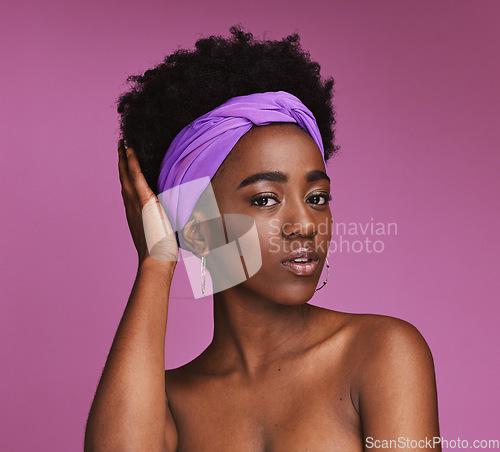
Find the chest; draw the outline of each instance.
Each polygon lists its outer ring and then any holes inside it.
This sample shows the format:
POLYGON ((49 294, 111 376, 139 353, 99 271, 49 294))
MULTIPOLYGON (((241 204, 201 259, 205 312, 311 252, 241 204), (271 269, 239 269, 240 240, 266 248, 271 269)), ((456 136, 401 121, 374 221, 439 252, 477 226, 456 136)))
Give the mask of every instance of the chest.
POLYGON ((326 379, 319 371, 310 372, 306 369, 294 369, 284 367, 252 384, 245 383, 236 378, 227 377, 200 383, 169 387, 169 401, 178 432, 178 452, 203 451, 279 452, 302 451, 344 451, 363 451, 359 417, 350 400, 349 382, 345 375, 340 374, 326 379))

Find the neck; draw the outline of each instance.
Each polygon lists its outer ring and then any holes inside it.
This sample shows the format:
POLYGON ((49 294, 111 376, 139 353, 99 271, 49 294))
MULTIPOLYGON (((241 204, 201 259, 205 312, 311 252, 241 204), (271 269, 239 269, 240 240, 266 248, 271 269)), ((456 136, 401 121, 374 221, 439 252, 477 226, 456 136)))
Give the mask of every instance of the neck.
POLYGON ((280 359, 284 358, 306 348, 307 344, 308 327, 311 321, 312 306, 306 303, 296 306, 282 305, 253 294, 243 293, 236 288, 214 294, 214 335, 210 347, 218 357, 218 367, 240 371, 248 375, 254 375, 272 366, 279 365, 280 359))

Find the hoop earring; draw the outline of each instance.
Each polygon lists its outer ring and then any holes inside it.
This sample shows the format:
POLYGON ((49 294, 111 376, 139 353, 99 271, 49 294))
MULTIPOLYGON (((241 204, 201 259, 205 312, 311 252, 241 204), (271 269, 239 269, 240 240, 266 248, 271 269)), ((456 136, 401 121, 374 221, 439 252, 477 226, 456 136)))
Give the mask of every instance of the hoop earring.
POLYGON ((317 291, 321 289, 327 284, 329 275, 329 265, 328 260, 329 259, 325 258, 325 262, 327 269, 327 275, 325 280, 322 285, 318 288, 315 289, 315 291, 317 291))
POLYGON ((202 255, 201 260, 201 286, 202 296, 205 296, 205 276, 206 264, 206 260, 204 255, 202 255))

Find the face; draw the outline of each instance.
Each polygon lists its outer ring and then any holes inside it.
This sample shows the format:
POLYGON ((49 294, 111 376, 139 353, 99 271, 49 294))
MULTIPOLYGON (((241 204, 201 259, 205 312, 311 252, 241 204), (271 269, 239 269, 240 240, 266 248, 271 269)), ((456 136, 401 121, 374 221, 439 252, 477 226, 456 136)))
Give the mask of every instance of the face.
POLYGON ((274 123, 266 126, 255 126, 240 139, 212 180, 212 186, 221 214, 235 213, 247 215, 253 218, 257 229, 262 257, 262 266, 256 274, 231 290, 245 291, 281 304, 302 304, 311 298, 318 284, 327 253, 332 230, 332 218, 329 204, 330 194, 330 184, 319 148, 307 132, 295 124, 274 123), (292 253, 297 253, 299 260, 292 262, 292 253))

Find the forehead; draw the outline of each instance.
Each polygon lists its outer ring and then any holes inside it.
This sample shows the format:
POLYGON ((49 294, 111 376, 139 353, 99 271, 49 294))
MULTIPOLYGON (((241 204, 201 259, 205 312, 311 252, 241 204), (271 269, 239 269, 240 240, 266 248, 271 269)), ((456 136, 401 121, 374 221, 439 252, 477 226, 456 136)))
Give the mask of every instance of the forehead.
POLYGON ((325 168, 321 152, 312 137, 296 123, 273 123, 265 126, 254 126, 239 140, 214 176, 213 183, 221 183, 223 180, 227 182, 238 179, 238 183, 247 175, 262 171, 281 171, 293 178, 315 169, 325 171, 325 168))

